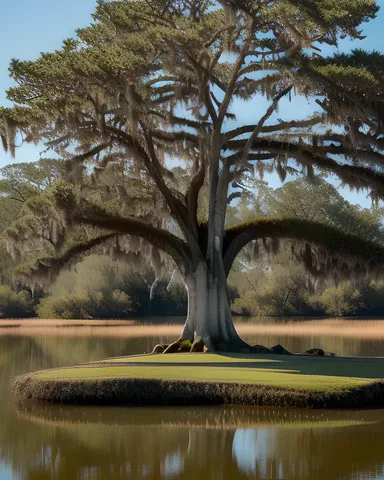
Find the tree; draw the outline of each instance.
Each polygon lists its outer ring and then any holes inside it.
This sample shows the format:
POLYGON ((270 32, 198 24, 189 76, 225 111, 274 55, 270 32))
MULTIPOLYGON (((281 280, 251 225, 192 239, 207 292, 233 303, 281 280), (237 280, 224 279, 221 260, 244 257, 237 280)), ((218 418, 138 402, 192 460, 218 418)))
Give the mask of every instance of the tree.
POLYGON ((330 172, 352 187, 369 189, 374 200, 384 197, 384 176, 380 170, 383 159, 383 90, 384 55, 357 50, 328 57, 323 54, 322 46, 337 46, 340 38, 362 39, 361 24, 375 17, 378 10, 375 0, 302 0, 232 0, 228 1, 152 0, 99 1, 92 25, 77 32, 78 38, 66 40, 60 50, 43 54, 35 61, 12 60, 10 72, 17 85, 7 92, 14 107, 1 109, 1 134, 5 148, 14 154, 16 135, 27 141, 43 142, 73 166, 66 183, 56 184, 50 191, 51 213, 66 234, 67 250, 56 249, 54 257, 37 263, 30 271, 38 275, 63 266, 73 257, 103 243, 126 257, 129 250, 137 255, 144 246, 133 237, 144 240, 158 272, 164 265, 163 252, 172 258, 185 280, 189 299, 188 317, 181 338, 206 344, 210 350, 243 350, 249 347, 238 337, 232 321, 227 291, 227 276, 237 255, 248 242, 258 242, 275 252, 279 238, 299 240, 302 245, 295 251, 313 274, 381 272, 384 255, 383 246, 314 221, 298 219, 255 219, 240 225, 226 225, 226 207, 243 194, 243 179, 251 171, 276 170, 283 181, 288 171, 312 177, 330 172), (312 117, 287 120, 277 118, 278 105, 288 99, 292 101, 303 95, 317 105, 312 117), (234 101, 249 101, 258 106, 254 124, 235 124, 234 101), (87 229, 87 240, 79 242, 70 237, 80 226, 87 229), (121 181, 112 186, 109 177, 117 172, 121 181), (93 165, 91 182, 86 174, 93 165), (53 213, 60 210, 64 220, 53 213), (201 218, 206 208, 208 218, 201 218))
POLYGON ((77 263, 74 269, 61 272, 54 283, 46 287, 46 293, 50 295, 41 301, 36 311, 41 318, 57 318, 57 314, 63 319, 67 313, 72 318, 76 318, 77 312, 82 311, 81 318, 123 318, 129 316, 149 316, 186 315, 186 292, 183 282, 176 281, 175 277, 158 279, 155 286, 153 286, 156 279, 153 271, 149 265, 139 271, 124 262, 114 260, 106 255, 90 255, 77 263), (123 299, 130 298, 130 309, 125 308, 123 299), (82 305, 82 310, 78 309, 78 304, 82 305), (72 307, 66 306, 72 302, 72 307))
MULTIPOLYGON (((319 307, 327 311, 327 305, 320 302, 314 302, 313 294, 317 291, 317 297, 321 297, 324 291, 328 289, 332 292, 343 292, 346 302, 350 302, 354 290, 359 289, 362 293, 364 304, 366 296, 372 310, 379 302, 375 301, 373 291, 369 286, 370 281, 366 279, 354 284, 354 289, 338 288, 339 277, 318 279, 315 283, 296 260, 292 243, 282 242, 279 254, 272 257, 261 251, 253 251, 251 243, 238 257, 241 268, 233 268, 229 277, 229 285, 236 287, 238 295, 231 308, 234 312, 247 315, 257 314, 265 315, 320 314, 319 307)), ((252 185, 256 190, 256 194, 250 195, 244 208, 239 204, 237 209, 233 207, 233 213, 239 221, 249 220, 252 210, 258 210, 259 214, 268 217, 305 219, 331 225, 349 233, 357 232, 360 237, 383 242, 382 216, 384 211, 377 206, 363 209, 356 205, 351 204, 342 197, 335 187, 318 178, 314 182, 305 178, 285 183, 282 187, 275 190, 267 187, 263 182, 252 180, 252 185), (261 209, 258 200, 262 196, 263 204, 261 209)), ((367 315, 367 309, 355 304, 355 308, 349 310, 349 314, 363 313, 367 315)))
POLYGON ((348 282, 344 282, 335 287, 328 288, 319 296, 312 298, 313 303, 318 304, 323 308, 328 315, 340 317, 347 315, 353 315, 360 306, 361 308, 361 295, 360 291, 356 289, 348 282))
POLYGON ((324 223, 338 228, 348 233, 355 233, 360 237, 383 242, 384 236, 382 221, 384 210, 375 204, 371 209, 359 207, 350 203, 342 197, 335 187, 318 178, 315 182, 307 179, 301 179, 287 183, 282 187, 276 190, 268 189, 265 195, 266 214, 273 217, 284 218, 297 218, 324 223))
POLYGON ((284 315, 301 314, 302 310, 307 311, 306 308, 310 290, 307 275, 303 267, 294 263, 288 255, 283 254, 273 262, 268 272, 263 272, 263 275, 259 275, 258 281, 252 281, 249 277, 249 272, 242 272, 249 282, 247 287, 233 303, 232 310, 237 313, 248 315, 266 315, 277 316, 284 315))

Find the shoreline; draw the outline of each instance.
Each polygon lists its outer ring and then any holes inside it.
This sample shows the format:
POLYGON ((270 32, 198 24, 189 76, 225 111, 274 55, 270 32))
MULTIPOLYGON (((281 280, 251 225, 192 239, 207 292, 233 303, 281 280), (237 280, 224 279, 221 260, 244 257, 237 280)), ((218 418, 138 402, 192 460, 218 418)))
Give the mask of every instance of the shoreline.
POLYGON ((159 380, 153 379, 107 378, 92 381, 86 380, 39 380, 28 374, 17 378, 12 387, 13 393, 23 400, 31 400, 40 402, 57 403, 69 405, 132 406, 234 406, 300 408, 319 409, 351 409, 384 408, 384 382, 375 382, 371 384, 342 391, 335 392, 298 390, 281 387, 271 387, 263 385, 236 383, 216 383, 212 382, 159 380))
POLYGON ((234 406, 259 406, 296 408, 343 409, 384 408, 384 380, 382 376, 384 359, 326 357, 326 358, 313 357, 270 355, 161 354, 118 358, 58 369, 45 370, 24 375, 16 378, 12 386, 13 393, 22 400, 78 405, 185 406, 219 405, 234 406))

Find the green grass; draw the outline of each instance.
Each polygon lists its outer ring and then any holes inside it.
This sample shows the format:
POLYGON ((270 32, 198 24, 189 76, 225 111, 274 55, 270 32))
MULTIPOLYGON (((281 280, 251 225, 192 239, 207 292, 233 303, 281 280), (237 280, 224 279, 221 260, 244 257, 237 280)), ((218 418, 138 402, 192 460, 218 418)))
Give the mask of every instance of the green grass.
POLYGON ((59 403, 161 405, 203 405, 213 404, 329 408, 354 408, 380 406, 384 408, 384 359, 344 358, 266 355, 171 354, 167 355, 147 355, 115 358, 68 368, 42 371, 16 378, 12 390, 22 398, 59 403))
POLYGON ((292 388, 297 390, 330 391, 342 390, 366 385, 384 376, 384 359, 356 359, 316 358, 291 356, 287 357, 246 355, 184 354, 165 355, 122 357, 103 361, 98 364, 88 364, 83 367, 70 368, 43 372, 37 374, 38 378, 46 380, 65 379, 73 379, 132 378, 187 381, 253 384, 276 387, 292 388))

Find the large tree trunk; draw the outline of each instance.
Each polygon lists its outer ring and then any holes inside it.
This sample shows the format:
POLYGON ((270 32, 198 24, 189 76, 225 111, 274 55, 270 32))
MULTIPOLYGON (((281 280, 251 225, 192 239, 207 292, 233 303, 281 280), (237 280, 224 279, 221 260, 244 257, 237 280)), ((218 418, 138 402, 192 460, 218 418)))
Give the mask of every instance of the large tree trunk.
POLYGON ((245 342, 241 340, 236 331, 233 322, 230 307, 227 286, 227 281, 222 260, 220 258, 215 261, 214 269, 209 268, 205 261, 201 261, 194 272, 186 277, 186 283, 188 294, 188 313, 187 320, 183 329, 182 338, 193 342, 201 339, 210 351, 247 351, 248 346, 245 342))
POLYGON ((218 173, 220 161, 220 154, 216 151, 217 157, 216 167, 211 165, 210 176, 210 199, 207 242, 207 248, 205 252, 200 252, 195 256, 200 259, 193 272, 185 277, 188 294, 188 317, 181 338, 195 342, 202 342, 211 351, 251 352, 250 347, 238 336, 233 323, 230 307, 227 285, 227 278, 224 266, 223 255, 223 243, 229 179, 229 164, 223 163, 221 175, 218 173))

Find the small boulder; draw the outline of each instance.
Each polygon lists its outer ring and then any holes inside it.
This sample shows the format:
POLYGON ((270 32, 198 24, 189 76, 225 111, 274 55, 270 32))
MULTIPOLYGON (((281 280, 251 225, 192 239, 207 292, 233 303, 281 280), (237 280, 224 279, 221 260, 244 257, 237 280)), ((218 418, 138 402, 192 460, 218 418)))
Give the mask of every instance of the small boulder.
POLYGON ((180 339, 175 342, 171 344, 165 349, 163 353, 165 354, 178 353, 188 353, 191 351, 192 345, 191 341, 187 340, 180 339))
POLYGON ((264 346, 260 345, 256 345, 252 347, 252 353, 259 354, 269 354, 273 353, 272 350, 264 346))
POLYGON ((190 348, 191 353, 203 353, 204 351, 204 347, 205 347, 204 343, 202 339, 201 339, 197 341, 195 339, 195 341, 192 345, 191 350, 190 348))
POLYGON ((292 353, 288 351, 283 347, 279 344, 271 348, 271 353, 281 355, 292 355, 292 353))
POLYGON ((325 356, 325 351, 319 348, 313 348, 304 352, 303 355, 318 356, 325 356))
POLYGON ((192 342, 188 340, 183 340, 180 342, 180 346, 178 350, 179 353, 190 353, 192 348, 192 342))
POLYGON ((163 353, 168 346, 169 345, 165 345, 159 344, 155 346, 152 352, 152 354, 159 354, 163 353))
POLYGON ((241 353, 248 354, 254 353, 253 352, 252 347, 248 348, 243 348, 241 349, 241 353))

